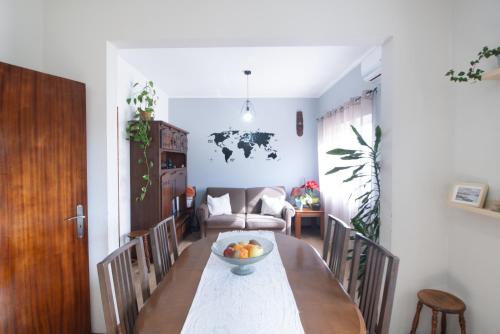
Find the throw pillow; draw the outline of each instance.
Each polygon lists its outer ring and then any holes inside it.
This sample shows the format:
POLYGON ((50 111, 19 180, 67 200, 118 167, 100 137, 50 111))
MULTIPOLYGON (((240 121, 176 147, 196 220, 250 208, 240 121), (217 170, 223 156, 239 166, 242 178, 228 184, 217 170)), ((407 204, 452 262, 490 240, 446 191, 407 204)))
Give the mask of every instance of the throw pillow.
POLYGON ((285 205, 285 199, 282 197, 271 197, 267 195, 263 195, 262 200, 261 214, 264 215, 270 215, 278 217, 281 217, 283 208, 285 205))
POLYGON ((228 193, 224 195, 219 197, 213 197, 209 195, 207 197, 207 203, 209 211, 210 216, 215 215, 217 215, 232 214, 232 213, 229 194, 228 193))

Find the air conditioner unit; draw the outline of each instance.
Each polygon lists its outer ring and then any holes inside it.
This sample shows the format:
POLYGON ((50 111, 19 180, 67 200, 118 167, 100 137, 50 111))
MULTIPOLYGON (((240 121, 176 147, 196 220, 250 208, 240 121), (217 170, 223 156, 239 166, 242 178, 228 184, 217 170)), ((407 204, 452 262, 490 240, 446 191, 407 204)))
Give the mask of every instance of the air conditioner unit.
POLYGON ((377 80, 382 74, 382 47, 375 47, 367 54, 361 63, 361 73, 364 81, 373 82, 377 80))

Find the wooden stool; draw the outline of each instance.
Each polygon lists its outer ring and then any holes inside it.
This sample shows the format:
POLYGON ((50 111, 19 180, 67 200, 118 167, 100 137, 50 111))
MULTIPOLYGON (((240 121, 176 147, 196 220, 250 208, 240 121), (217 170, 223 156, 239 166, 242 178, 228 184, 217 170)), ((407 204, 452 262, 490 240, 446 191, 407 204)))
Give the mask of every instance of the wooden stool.
POLYGON ((419 300, 417 304, 416 312, 410 334, 415 334, 418 325, 420 313, 422 309, 423 305, 425 305, 432 309, 432 334, 436 334, 438 318, 438 312, 442 312, 441 325, 441 334, 446 334, 446 316, 448 313, 453 314, 458 314, 459 318, 459 322, 461 330, 461 334, 466 334, 466 327, 464 314, 466 307, 463 301, 457 297, 449 293, 439 290, 425 289, 420 291, 417 294, 419 300))
POLYGON ((150 246, 149 235, 149 231, 147 230, 136 230, 138 231, 133 231, 129 233, 128 234, 129 239, 132 240, 138 237, 142 237, 144 246, 144 250, 146 261, 148 274, 150 271, 151 257, 150 246))

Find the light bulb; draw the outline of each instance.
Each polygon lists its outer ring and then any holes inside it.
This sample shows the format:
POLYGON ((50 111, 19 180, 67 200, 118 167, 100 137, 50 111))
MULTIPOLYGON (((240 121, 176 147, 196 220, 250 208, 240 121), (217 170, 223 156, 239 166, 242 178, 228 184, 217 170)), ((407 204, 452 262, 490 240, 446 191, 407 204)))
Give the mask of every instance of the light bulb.
POLYGON ((253 117, 252 113, 250 112, 244 112, 243 115, 243 120, 246 122, 248 122, 252 121, 253 117))

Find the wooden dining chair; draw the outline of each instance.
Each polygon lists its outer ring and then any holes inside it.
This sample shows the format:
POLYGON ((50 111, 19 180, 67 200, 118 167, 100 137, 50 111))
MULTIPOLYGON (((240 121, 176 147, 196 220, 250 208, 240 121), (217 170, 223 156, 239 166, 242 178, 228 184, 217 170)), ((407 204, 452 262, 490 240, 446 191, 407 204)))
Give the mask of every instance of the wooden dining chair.
POLYGON ((356 233, 355 238, 351 271, 348 290, 351 297, 357 303, 365 321, 368 334, 388 334, 390 322, 399 263, 399 258, 394 255, 384 248, 358 233, 356 233))
POLYGON ((328 215, 326 230, 323 247, 323 259, 327 264, 329 268, 337 279, 343 284, 344 280, 347 256, 351 232, 352 229, 346 223, 332 215, 328 215))
POLYGON ((162 221, 150 229, 150 233, 156 280, 157 284, 162 280, 179 256, 178 251, 178 246, 175 223, 175 218, 172 216, 162 221), (171 259, 173 254, 173 260, 171 259))
POLYGON ((143 304, 149 298, 150 292, 142 237, 130 241, 110 254, 101 262, 97 264, 100 288, 107 333, 112 334, 120 333, 125 334, 133 333, 134 326, 139 310, 138 292, 140 292, 143 304), (136 275, 132 263, 132 251, 135 247, 139 272, 139 281, 140 291, 136 291, 136 275))

